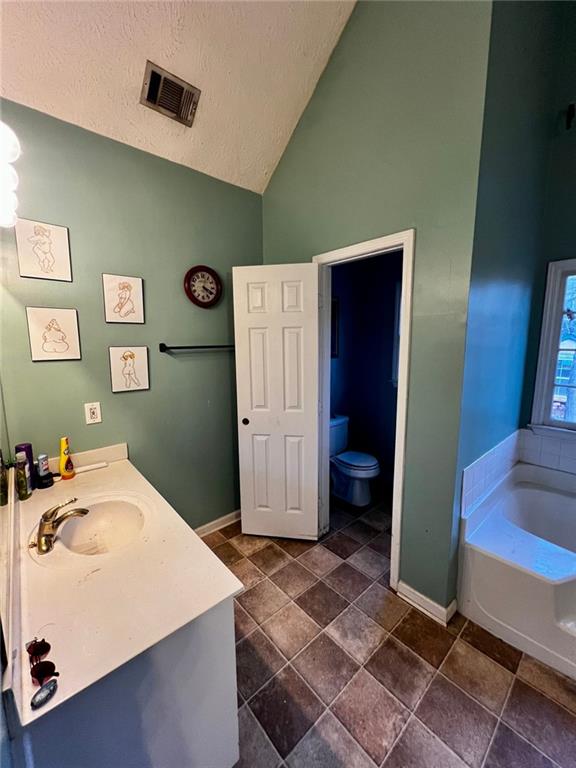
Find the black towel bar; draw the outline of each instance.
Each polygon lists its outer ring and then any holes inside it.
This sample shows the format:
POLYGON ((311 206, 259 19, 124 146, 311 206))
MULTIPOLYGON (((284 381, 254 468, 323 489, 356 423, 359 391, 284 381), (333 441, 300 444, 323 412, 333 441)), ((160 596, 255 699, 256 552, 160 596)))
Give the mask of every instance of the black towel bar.
POLYGON ((164 343, 159 343, 159 351, 163 353, 167 352, 183 350, 233 350, 235 346, 230 344, 228 345, 167 345, 164 343))

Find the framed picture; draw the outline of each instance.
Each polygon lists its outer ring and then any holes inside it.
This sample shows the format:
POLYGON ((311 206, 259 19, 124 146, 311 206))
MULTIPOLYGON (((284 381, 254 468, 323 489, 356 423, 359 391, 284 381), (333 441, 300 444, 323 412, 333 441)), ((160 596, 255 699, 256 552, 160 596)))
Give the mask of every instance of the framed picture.
POLYGON ((102 274, 103 285, 105 320, 110 323, 144 324, 143 278, 106 274, 102 274))
POLYGON ((121 346, 109 347, 112 392, 125 392, 149 389, 148 350, 146 346, 129 346, 121 346))
POLYGON ((72 282, 72 276, 68 231, 66 227, 18 218, 15 227, 20 277, 25 277, 72 282))
POLYGON ((77 360, 81 359, 81 355, 77 311, 73 309, 38 307, 26 307, 32 361, 50 361, 77 360))

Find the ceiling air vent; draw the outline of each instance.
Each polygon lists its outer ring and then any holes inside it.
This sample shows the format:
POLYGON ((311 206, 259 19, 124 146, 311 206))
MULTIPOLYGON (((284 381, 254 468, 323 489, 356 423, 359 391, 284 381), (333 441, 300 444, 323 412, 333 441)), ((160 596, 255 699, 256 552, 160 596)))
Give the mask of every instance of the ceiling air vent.
POLYGON ((162 114, 187 126, 192 126, 201 91, 197 88, 159 67, 151 62, 147 61, 140 101, 140 103, 162 114))

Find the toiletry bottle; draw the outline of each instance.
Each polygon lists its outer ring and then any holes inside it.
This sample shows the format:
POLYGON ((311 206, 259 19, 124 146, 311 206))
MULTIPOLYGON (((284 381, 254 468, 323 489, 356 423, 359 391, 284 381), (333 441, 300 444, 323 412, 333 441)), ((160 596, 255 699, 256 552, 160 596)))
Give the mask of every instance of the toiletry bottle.
POLYGON ((25 452, 21 451, 16 454, 16 489, 19 501, 23 501, 27 499, 31 496, 30 485, 30 475, 27 457, 25 452))
POLYGON ((29 481, 29 485, 28 489, 31 494, 36 486, 35 480, 36 478, 36 473, 34 469, 34 454, 31 443, 19 443, 14 449, 14 455, 21 452, 26 454, 26 460, 28 463, 28 468, 30 472, 28 477, 29 481))
POLYGON ((44 454, 39 454, 38 459, 37 481, 36 486, 39 489, 45 489, 53 486, 54 482, 52 474, 49 469, 48 455, 44 454))
POLYGON ((7 470, 3 458, 2 452, 0 449, 0 506, 5 506, 8 502, 8 479, 7 470))
POLYGON ((62 437, 60 440, 60 456, 59 467, 62 480, 70 480, 75 476, 75 472, 72 460, 70 454, 69 441, 69 437, 62 437))

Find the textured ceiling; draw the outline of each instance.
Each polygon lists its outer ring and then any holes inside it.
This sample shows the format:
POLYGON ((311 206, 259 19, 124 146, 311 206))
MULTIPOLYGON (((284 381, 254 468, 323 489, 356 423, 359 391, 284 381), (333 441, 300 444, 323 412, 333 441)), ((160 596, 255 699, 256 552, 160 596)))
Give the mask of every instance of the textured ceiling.
POLYGON ((245 0, 234 2, 19 2, 1 0, 0 94, 7 98, 117 140, 251 190, 262 192, 275 168, 353 9, 354 2, 252 2, 245 0), (144 69, 147 58, 200 88, 202 93, 193 128, 186 128, 139 104, 144 69))

